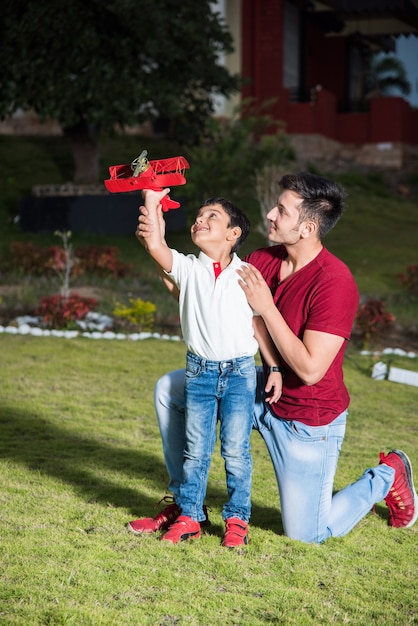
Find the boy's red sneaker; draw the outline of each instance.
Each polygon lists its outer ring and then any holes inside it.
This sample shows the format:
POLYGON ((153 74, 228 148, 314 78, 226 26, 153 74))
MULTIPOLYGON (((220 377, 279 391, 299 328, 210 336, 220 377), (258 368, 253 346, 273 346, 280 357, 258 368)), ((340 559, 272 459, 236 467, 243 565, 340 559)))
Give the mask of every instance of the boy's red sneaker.
POLYGON ((227 518, 225 524, 225 532, 222 543, 222 546, 230 548, 233 548, 244 545, 247 545, 248 541, 248 524, 244 521, 238 518, 227 518))
POLYGON ((182 512, 172 497, 166 496, 155 506, 157 506, 163 502, 172 502, 153 518, 143 518, 132 521, 127 524, 127 529, 136 534, 153 533, 162 530, 166 530, 178 517, 182 512))
POLYGON ((391 467, 395 470, 395 474, 394 481, 387 496, 385 497, 385 501, 389 509, 389 524, 394 527, 401 528, 406 528, 412 526, 418 518, 418 498, 414 488, 411 462, 406 454, 400 450, 391 450, 385 457, 384 452, 380 453, 380 464, 385 464, 391 467))
MULTIPOLYGON (((172 502, 168 506, 163 509, 155 518, 142 518, 132 521, 127 524, 127 529, 136 534, 140 534, 153 533, 162 530, 167 530, 170 526, 178 517, 181 513, 181 510, 174 500, 174 498, 170 496, 165 496, 155 505, 154 509, 162 502, 172 502)), ((206 518, 201 524, 203 526, 210 526, 211 524, 208 515, 208 510, 206 504, 202 507, 206 518)))
POLYGON ((174 544, 195 538, 199 538, 201 534, 200 529, 200 523, 187 516, 180 515, 174 523, 170 527, 166 533, 160 539, 174 544))

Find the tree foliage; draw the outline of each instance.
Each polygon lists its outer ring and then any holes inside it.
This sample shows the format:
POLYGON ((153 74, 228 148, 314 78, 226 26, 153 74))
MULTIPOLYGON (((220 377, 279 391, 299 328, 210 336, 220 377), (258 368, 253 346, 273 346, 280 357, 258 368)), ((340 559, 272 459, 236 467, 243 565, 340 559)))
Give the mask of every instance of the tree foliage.
POLYGON ((407 74, 403 62, 395 56, 382 55, 375 55, 371 57, 366 83, 368 96, 384 96, 391 95, 398 91, 405 96, 409 95, 411 90, 411 85, 407 78, 407 74))
POLYGON ((75 142, 95 145, 95 134, 162 117, 172 120, 174 138, 181 143, 193 143, 213 108, 213 94, 230 95, 237 87, 237 77, 232 76, 219 62, 219 56, 232 51, 232 39, 222 19, 211 11, 211 0, 153 0, 119 0, 115 2, 92 0, 68 0, 58 3, 53 0, 10 0, 2 9, 2 23, 0 30, 0 118, 4 118, 19 109, 35 111, 42 120, 50 118, 58 121, 67 136, 75 142))
MULTIPOLYGON (((224 120, 215 118, 210 118, 204 132, 202 140, 199 144, 190 148, 188 152, 192 166, 187 176, 187 184, 182 192, 188 199, 193 207, 198 207, 206 197, 224 196, 243 206, 249 207, 253 201, 258 204, 257 200, 256 183, 257 173, 268 165, 288 167, 294 158, 294 154, 281 122, 275 121, 268 112, 271 101, 266 101, 261 109, 249 100, 242 103, 235 111, 232 117, 224 120)), ((276 200, 277 200, 278 188, 276 184, 276 200)))

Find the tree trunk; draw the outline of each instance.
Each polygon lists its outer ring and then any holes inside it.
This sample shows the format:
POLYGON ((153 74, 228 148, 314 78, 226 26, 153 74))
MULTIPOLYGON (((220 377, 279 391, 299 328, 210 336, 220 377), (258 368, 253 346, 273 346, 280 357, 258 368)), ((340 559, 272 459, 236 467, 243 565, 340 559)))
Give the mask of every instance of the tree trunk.
POLYGON ((97 139, 97 133, 92 130, 86 123, 82 122, 74 126, 63 128, 64 135, 67 139, 70 145, 72 152, 75 166, 74 175, 74 183, 98 184, 99 180, 99 149, 97 139))

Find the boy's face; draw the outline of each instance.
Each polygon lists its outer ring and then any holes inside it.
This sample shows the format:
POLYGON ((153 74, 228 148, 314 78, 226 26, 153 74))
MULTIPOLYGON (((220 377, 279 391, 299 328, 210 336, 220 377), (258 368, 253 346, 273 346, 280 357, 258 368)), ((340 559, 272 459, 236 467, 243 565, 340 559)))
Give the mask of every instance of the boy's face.
POLYGON ((231 241, 231 249, 237 239, 236 230, 239 238, 242 230, 238 227, 231 227, 229 216, 220 204, 212 205, 201 207, 198 212, 194 223, 191 228, 191 236, 192 240, 199 248, 206 243, 223 243, 226 241, 231 241))

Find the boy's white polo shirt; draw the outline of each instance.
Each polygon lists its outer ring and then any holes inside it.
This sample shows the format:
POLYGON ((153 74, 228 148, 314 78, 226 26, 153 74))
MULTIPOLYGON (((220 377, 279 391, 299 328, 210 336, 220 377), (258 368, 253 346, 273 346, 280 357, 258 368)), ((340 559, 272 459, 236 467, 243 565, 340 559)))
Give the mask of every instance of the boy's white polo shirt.
POLYGON ((201 357, 217 361, 253 355, 258 351, 258 344, 254 336, 252 322, 253 312, 242 289, 238 283, 239 277, 235 270, 244 264, 235 253, 231 262, 215 279, 214 261, 202 252, 198 256, 182 254, 173 249, 173 264, 172 271, 167 273, 180 290, 179 304, 181 325, 184 339, 188 350, 201 357))

